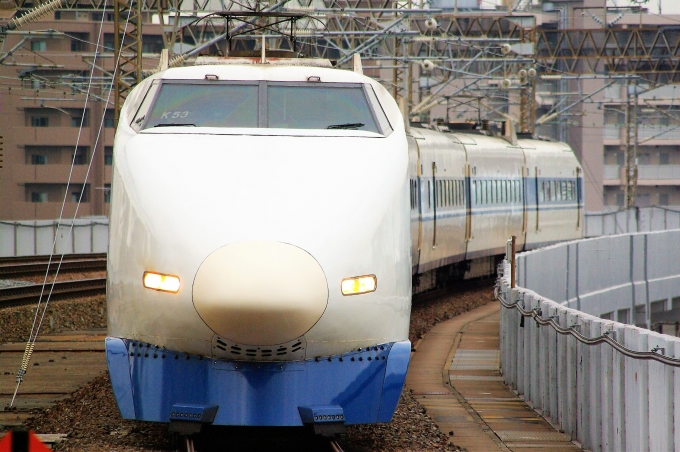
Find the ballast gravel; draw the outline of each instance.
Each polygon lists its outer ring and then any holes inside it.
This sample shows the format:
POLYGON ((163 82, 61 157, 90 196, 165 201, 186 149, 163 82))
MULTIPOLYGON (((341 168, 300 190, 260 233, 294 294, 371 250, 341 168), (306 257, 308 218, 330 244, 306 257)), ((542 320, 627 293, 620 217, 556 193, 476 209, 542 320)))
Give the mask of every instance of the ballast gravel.
MULTIPOLYGON (((67 435, 65 440, 53 446, 55 451, 101 451, 138 452, 185 450, 180 437, 167 433, 167 425, 121 420, 112 392, 108 374, 102 374, 66 399, 47 409, 36 411, 36 415, 27 422, 27 427, 39 433, 61 433, 67 435)), ((461 451, 455 445, 448 443, 448 436, 440 431, 421 405, 411 395, 405 387, 393 419, 391 423, 363 426, 348 426, 346 437, 338 441, 344 452, 410 452, 461 451)), ((217 428, 211 430, 197 446, 199 451, 222 450, 265 451, 274 450, 319 451, 327 449, 302 429, 217 428)), ((493 301, 493 287, 490 283, 439 295, 426 301, 414 300, 409 336, 414 345, 434 324, 493 301)), ((96 313, 90 317, 91 324, 84 325, 83 309, 88 300, 61 301, 62 306, 53 305, 58 311, 61 331, 65 331, 65 325, 71 325, 75 330, 102 326, 103 300, 96 299, 94 309, 96 313), (66 321, 66 314, 70 314, 75 317, 66 321)), ((18 326, 31 313, 10 315, 0 310, 0 325, 18 326)))

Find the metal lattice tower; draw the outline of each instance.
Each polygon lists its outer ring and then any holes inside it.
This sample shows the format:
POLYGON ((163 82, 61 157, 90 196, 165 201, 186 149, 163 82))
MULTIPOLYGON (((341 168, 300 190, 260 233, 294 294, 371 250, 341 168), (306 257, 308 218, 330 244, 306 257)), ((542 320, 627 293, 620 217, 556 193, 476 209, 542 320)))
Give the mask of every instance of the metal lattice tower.
POLYGON ((114 13, 114 48, 117 65, 114 75, 114 89, 115 93, 114 108, 114 123, 117 124, 121 108, 128 94, 142 79, 142 4, 140 0, 114 0, 115 4, 114 13))

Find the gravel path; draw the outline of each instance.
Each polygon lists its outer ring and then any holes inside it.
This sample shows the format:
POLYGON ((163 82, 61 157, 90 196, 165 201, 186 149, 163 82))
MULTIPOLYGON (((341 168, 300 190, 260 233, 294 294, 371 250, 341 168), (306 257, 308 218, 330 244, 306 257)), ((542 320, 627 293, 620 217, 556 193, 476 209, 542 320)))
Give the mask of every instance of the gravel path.
MULTIPOLYGON (((29 427, 39 433, 66 433, 68 439, 54 447, 59 451, 102 451, 139 452, 181 450, 179 438, 167 433, 167 425, 122 420, 117 409, 107 374, 103 374, 76 392, 70 398, 37 413, 29 422, 29 427)), ((439 430, 427 413, 424 407, 414 400, 409 391, 405 389, 392 422, 388 424, 348 427, 347 436, 340 443, 345 452, 416 452, 459 451, 456 446, 447 443, 447 436, 439 430)), ((431 300, 413 305, 409 338, 414 343, 436 323, 487 303, 493 300, 493 289, 491 281, 487 286, 463 290, 431 300)), ((224 450, 224 437, 236 442, 229 450, 272 450, 273 446, 292 441, 296 450, 319 451, 319 444, 298 429, 268 429, 261 434, 254 428, 217 428, 209 434, 221 447, 213 448, 206 445, 199 450, 224 450), (306 437, 306 442, 300 442, 300 436, 306 437)), ((91 301, 85 300, 56 302, 52 307, 58 319, 60 331, 65 330, 67 324, 78 330, 100 325, 106 314, 102 296, 95 301, 94 315, 85 316, 84 309, 91 301), (66 320, 66 314, 74 317, 66 320), (91 324, 86 325, 88 318, 91 324)), ((18 328, 31 313, 6 313, 0 310, 0 327, 15 319, 13 325, 18 328)), ((8 311, 19 311, 27 308, 16 308, 8 311)))

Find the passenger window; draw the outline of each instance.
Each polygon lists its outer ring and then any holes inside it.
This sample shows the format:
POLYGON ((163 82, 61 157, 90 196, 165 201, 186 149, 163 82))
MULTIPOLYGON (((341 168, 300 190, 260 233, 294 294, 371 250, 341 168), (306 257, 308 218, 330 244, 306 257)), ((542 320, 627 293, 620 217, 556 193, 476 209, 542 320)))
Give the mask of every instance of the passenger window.
POLYGON ((552 181, 550 181, 551 191, 551 200, 556 202, 557 198, 556 184, 554 180, 552 181))
POLYGON ((448 179, 445 183, 446 193, 446 202, 447 206, 450 206, 451 204, 451 187, 450 182, 448 179))
POLYGON ((442 186, 442 180, 438 181, 437 194, 437 205, 438 207, 442 207, 443 205, 442 186))

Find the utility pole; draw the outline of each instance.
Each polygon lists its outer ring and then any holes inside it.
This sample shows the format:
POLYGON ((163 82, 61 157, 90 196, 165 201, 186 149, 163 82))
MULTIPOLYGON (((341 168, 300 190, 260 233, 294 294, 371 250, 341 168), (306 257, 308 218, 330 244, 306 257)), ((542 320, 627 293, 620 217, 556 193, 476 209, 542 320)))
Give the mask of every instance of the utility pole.
POLYGON ((638 130, 637 111, 638 97, 637 80, 633 80, 628 77, 626 87, 626 108, 625 112, 626 130, 626 169, 625 177, 626 187, 625 191, 626 201, 626 207, 631 208, 635 206, 638 174, 637 162, 638 140, 638 130))

